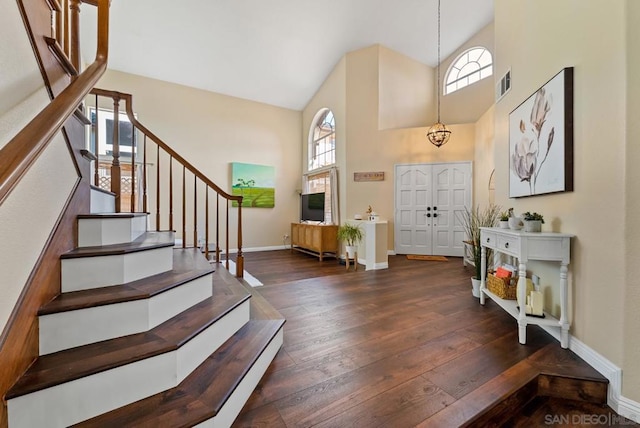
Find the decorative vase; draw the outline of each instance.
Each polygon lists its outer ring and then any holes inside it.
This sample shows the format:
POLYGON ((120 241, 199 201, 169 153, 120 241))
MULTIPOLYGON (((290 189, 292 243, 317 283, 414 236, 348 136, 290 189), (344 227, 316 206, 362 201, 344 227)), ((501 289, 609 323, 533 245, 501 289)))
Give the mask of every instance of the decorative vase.
POLYGON ((472 293, 473 297, 479 298, 480 296, 480 286, 481 280, 474 277, 471 277, 472 287, 472 293))
POLYGON ((541 232, 541 224, 542 224, 540 220, 525 220, 524 223, 524 231, 527 232, 541 232))
POLYGON ((523 223, 520 217, 510 217, 508 222, 509 226, 510 229, 514 230, 518 230, 522 229, 523 225, 523 223))
POLYGON ((510 228, 508 220, 502 221, 502 219, 499 223, 499 227, 503 229, 508 229, 510 228))

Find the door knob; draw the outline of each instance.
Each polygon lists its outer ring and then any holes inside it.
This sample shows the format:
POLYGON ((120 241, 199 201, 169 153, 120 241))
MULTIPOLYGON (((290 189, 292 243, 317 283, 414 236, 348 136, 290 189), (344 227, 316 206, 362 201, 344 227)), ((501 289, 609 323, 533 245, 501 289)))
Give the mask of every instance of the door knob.
POLYGON ((430 211, 431 209, 431 207, 427 207, 427 211, 430 211))
POLYGON ((435 206, 432 208, 435 210, 437 210, 437 207, 435 206))
POLYGON ((431 214, 429 213, 425 215, 428 217, 431 217, 431 214))
POLYGON ((434 219, 436 217, 438 217, 438 215, 439 214, 435 213, 433 215, 434 219))

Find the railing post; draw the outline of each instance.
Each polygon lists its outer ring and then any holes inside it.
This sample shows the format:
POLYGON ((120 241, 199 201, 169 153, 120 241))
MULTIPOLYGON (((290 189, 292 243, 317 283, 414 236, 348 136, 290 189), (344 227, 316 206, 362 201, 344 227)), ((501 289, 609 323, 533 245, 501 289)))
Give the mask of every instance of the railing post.
POLYGON ((95 96, 95 113, 94 136, 94 141, 95 145, 94 149, 96 158, 94 166, 94 185, 101 188, 99 169, 99 164, 100 160, 99 156, 99 110, 98 106, 99 100, 97 93, 95 96))
POLYGON ((113 159, 111 169, 111 190, 115 195, 115 212, 121 212, 121 169, 120 160, 119 137, 119 105, 120 97, 114 95, 114 106, 113 113, 114 117, 113 122, 113 138, 112 142, 113 150, 113 159))
POLYGON ((70 53, 70 60, 76 71, 80 72, 80 34, 79 30, 80 26, 80 6, 81 0, 71 0, 69 7, 70 18, 71 22, 71 28, 69 34, 71 45, 69 55, 70 53))
POLYGON ((244 258, 242 250, 242 197, 238 202, 238 237, 237 235, 238 248, 236 266, 236 276, 242 279, 244 270, 244 258))

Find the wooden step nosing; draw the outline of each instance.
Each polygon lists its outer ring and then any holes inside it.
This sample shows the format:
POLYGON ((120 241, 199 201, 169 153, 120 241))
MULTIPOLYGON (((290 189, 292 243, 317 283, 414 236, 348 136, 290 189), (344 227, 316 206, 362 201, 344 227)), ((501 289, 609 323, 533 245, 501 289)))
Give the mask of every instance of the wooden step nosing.
POLYGON ((197 329, 184 337, 180 340, 175 342, 177 347, 182 347, 201 334, 201 332, 207 329, 212 325, 216 323, 225 317, 233 312, 240 307, 245 304, 249 307, 249 300, 251 296, 247 295, 242 297, 237 301, 215 317, 210 319, 207 323, 201 326, 197 329))
POLYGON ((246 365, 249 366, 242 372, 240 376, 232 386, 232 390, 227 394, 222 399, 217 407, 216 414, 221 410, 232 396, 236 388, 241 384, 244 379, 249 373, 253 367, 256 363, 262 356, 276 339, 280 339, 280 344, 278 345, 278 349, 282 346, 283 340, 283 330, 284 322, 283 320, 268 341, 261 348, 259 352, 250 360, 250 364, 246 365))
MULTIPOLYGON (((53 306, 54 300, 40 308, 38 312, 38 316, 44 316, 53 314, 85 309, 128 302, 137 300, 150 299, 154 297, 190 282, 214 273, 214 268, 189 271, 192 275, 173 282, 161 288, 156 289, 149 292, 136 289, 132 284, 142 280, 136 280, 131 283, 70 292, 62 294, 83 293, 96 290, 104 291, 104 289, 113 288, 115 293, 117 288, 126 288, 132 292, 124 296, 99 299, 80 304, 71 304, 67 306, 57 307, 53 306)), ((171 275, 174 271, 168 271, 153 276, 171 275)))
MULTIPOLYGON (((6 399, 14 398, 69 382, 134 362, 143 360, 157 355, 176 350, 184 345, 203 331, 212 326, 219 320, 233 311, 250 298, 250 296, 245 296, 241 298, 237 296, 229 296, 230 304, 233 308, 224 310, 224 315, 217 314, 209 319, 202 325, 197 326, 194 330, 189 332, 182 338, 173 342, 166 338, 168 332, 163 333, 163 329, 169 329, 168 324, 177 317, 188 317, 190 311, 204 303, 203 301, 173 318, 158 326, 148 332, 138 333, 127 337, 141 336, 148 335, 152 338, 157 338, 161 344, 158 348, 147 350, 140 354, 129 355, 125 358, 87 368, 75 373, 69 373, 69 366, 66 367, 68 377, 53 380, 46 382, 42 380, 43 374, 34 374, 41 379, 40 384, 33 386, 22 386, 18 383, 7 392, 6 399)), ((75 361, 79 358, 72 354, 80 352, 82 347, 80 347, 51 354, 40 358, 51 358, 65 353, 69 353, 69 361, 75 361)), ((97 347, 114 340, 123 340, 123 338, 110 339, 112 340, 86 345, 97 347)), ((59 367, 58 370, 65 370, 65 367, 59 367)), ((28 369, 26 375, 31 374, 28 369)))
MULTIPOLYGON (((166 238, 159 242, 146 242, 143 240, 136 240, 130 243, 120 244, 114 244, 102 246, 88 247, 81 247, 63 254, 59 257, 62 259, 72 259, 94 257, 99 257, 115 255, 125 255, 158 248, 175 247, 173 232, 160 232, 170 234, 170 238, 166 238)), ((141 236, 145 237, 150 232, 147 232, 141 236)))
POLYGON ((77 219, 87 220, 98 219, 96 220, 105 219, 126 219, 140 217, 145 217, 149 215, 149 213, 137 212, 132 213, 128 212, 122 212, 120 213, 103 213, 81 214, 77 214, 77 219))
POLYGON ((213 418, 217 426, 231 426, 233 422, 244 406, 269 367, 283 343, 283 328, 281 326, 261 350, 246 371, 242 374, 242 378, 235 383, 232 390, 224 399, 211 418, 206 419, 199 421, 193 421, 197 424, 201 424, 213 418))

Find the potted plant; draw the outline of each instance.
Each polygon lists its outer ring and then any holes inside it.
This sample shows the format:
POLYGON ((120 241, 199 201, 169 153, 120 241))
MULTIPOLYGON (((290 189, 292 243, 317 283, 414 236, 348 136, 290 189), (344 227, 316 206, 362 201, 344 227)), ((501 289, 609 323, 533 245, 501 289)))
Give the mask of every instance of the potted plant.
POLYGON ((523 215, 524 224, 524 228, 525 232, 541 232, 541 225, 544 224, 544 220, 543 215, 536 212, 531 213, 526 211, 523 215))
MULTIPOLYGON (((500 212, 499 207, 493 204, 489 204, 488 206, 482 209, 477 206, 471 209, 465 208, 465 212, 463 215, 463 225, 467 239, 471 244, 472 259, 475 267, 475 275, 472 279, 472 293, 474 297, 479 297, 480 293, 479 289, 481 277, 481 262, 480 227, 495 227, 500 216, 500 212)), ((487 248, 487 258, 489 258, 489 251, 487 248)))
POLYGON ((363 238, 363 234, 362 230, 359 225, 355 225, 350 223, 345 223, 338 228, 337 237, 340 241, 344 242, 347 251, 347 255, 349 258, 353 258, 358 244, 363 238))
POLYGON ((510 216, 508 211, 501 211, 499 217, 500 221, 499 224, 500 228, 507 229, 509 229, 509 220, 510 216))

